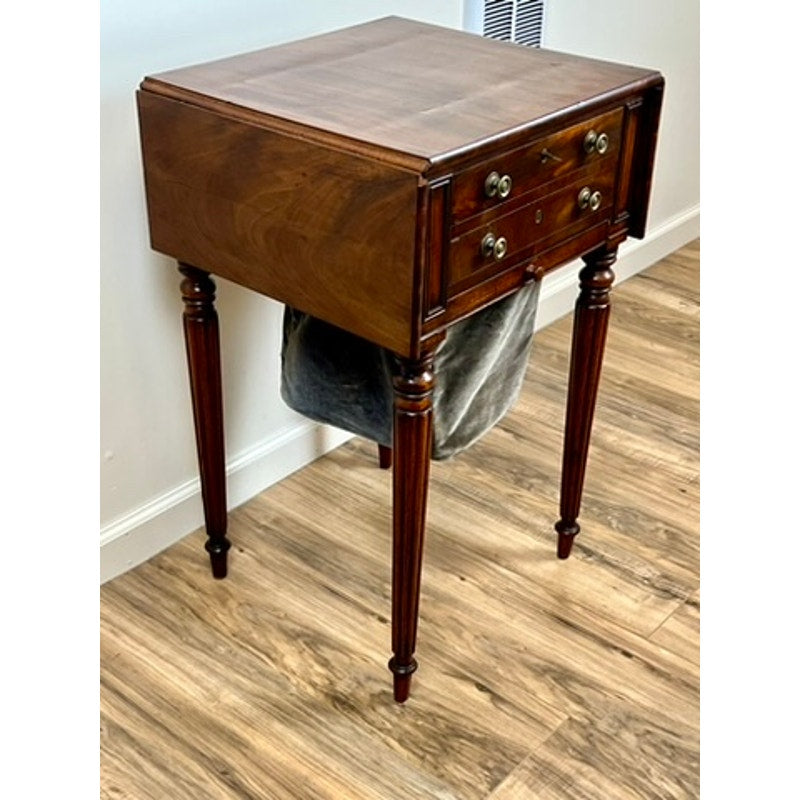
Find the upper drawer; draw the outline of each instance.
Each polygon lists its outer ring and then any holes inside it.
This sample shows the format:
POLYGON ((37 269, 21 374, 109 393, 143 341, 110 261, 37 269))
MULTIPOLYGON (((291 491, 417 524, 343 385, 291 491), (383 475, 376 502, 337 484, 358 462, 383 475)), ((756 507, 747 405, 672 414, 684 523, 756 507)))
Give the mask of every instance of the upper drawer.
POLYGON ((571 171, 605 159, 616 159, 619 153, 624 110, 619 108, 536 140, 518 149, 500 154, 453 176, 452 217, 454 223, 494 208, 571 171))

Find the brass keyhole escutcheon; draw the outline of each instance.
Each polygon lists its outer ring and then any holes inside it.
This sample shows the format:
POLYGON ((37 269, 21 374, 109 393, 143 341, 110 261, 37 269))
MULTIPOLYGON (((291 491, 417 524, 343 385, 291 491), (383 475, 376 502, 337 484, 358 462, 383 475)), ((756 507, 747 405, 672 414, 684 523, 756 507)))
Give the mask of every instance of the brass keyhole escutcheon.
POLYGON ((542 163, 546 163, 549 159, 555 162, 563 162, 562 158, 556 155, 546 148, 541 151, 540 159, 542 163))
POLYGON ((543 220, 544 215, 542 210, 541 209, 537 209, 534 216, 534 220, 536 224, 540 224, 543 220))

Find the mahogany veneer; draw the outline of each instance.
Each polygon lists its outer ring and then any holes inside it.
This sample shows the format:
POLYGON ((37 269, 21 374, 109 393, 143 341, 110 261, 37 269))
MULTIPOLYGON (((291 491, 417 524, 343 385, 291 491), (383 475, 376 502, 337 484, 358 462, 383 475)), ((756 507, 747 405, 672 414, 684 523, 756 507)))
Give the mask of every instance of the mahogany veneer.
POLYGON ((608 318, 616 248, 628 236, 643 237, 664 81, 658 72, 515 45, 398 18, 386 18, 310 39, 145 78, 137 95, 152 248, 176 258, 183 276, 184 319, 208 542, 215 578, 226 574, 226 510, 218 332, 212 273, 279 300, 394 351, 394 449, 380 448, 380 466, 393 468, 392 670, 396 700, 406 701, 413 672, 428 484, 436 349, 450 325, 578 257, 585 261, 576 309, 565 435, 558 556, 567 558, 575 535, 608 318))

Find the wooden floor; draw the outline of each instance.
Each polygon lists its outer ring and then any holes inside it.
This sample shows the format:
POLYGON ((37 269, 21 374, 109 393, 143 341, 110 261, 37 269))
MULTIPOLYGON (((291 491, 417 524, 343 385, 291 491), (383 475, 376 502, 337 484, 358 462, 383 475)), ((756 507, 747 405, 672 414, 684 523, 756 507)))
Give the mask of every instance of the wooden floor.
POLYGON ((477 445, 451 462, 433 464, 417 655, 420 663, 408 704, 393 703, 389 670, 390 473, 378 469, 374 445, 356 439, 260 495, 230 514, 230 575, 224 582, 212 581, 200 531, 101 589, 101 797, 170 800, 309 798, 543 799, 694 798, 699 794, 699 247, 697 241, 617 288, 584 495, 581 532, 569 561, 556 560, 553 524, 557 516, 561 440, 571 323, 565 318, 537 335, 522 397, 512 412, 477 445))

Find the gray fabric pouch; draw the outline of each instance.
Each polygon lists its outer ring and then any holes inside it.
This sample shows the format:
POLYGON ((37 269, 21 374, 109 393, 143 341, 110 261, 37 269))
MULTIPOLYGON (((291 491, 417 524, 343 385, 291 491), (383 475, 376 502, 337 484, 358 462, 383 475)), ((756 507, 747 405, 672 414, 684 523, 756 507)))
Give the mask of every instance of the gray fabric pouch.
MULTIPOLYGON (((433 459, 447 459, 473 444, 506 414, 518 397, 528 362, 541 283, 537 282, 449 327, 445 339, 434 354, 435 382, 433 406, 433 459)), ((388 350, 288 306, 284 312, 281 393, 288 406, 306 417, 341 428, 391 448, 393 420, 392 355, 388 350)))

